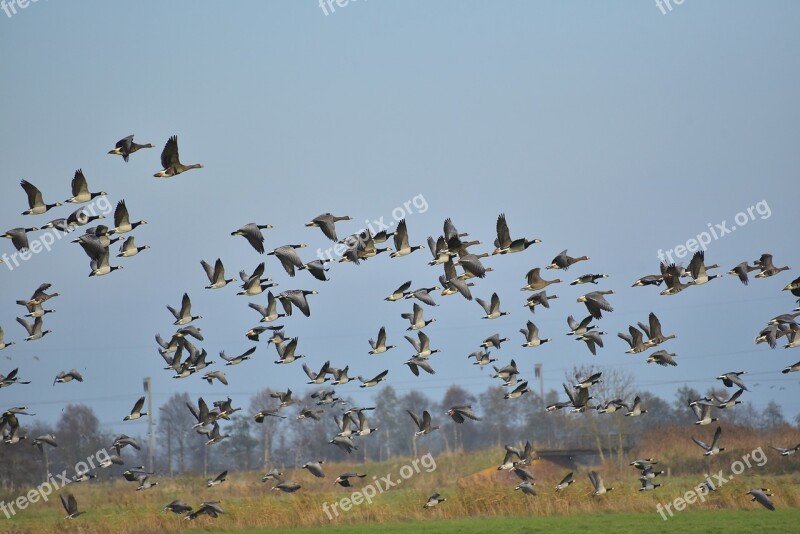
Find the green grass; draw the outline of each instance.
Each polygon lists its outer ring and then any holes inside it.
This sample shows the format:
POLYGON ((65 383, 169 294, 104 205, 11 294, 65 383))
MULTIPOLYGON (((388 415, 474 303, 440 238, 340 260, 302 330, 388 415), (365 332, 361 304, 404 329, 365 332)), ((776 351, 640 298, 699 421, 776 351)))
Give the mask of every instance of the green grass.
MULTIPOLYGON (((686 532, 729 533, 747 530, 754 532, 793 532, 800 520, 800 510, 792 509, 771 512, 764 509, 749 510, 689 510, 676 514, 665 522, 657 513, 635 513, 583 515, 555 517, 502 517, 450 520, 437 520, 397 523, 369 524, 281 530, 293 534, 350 534, 373 533, 379 529, 382 534, 389 534, 412 531, 416 533, 470 533, 481 534, 492 531, 508 534, 568 532, 588 531, 595 532, 603 530, 616 534, 631 533, 686 532)), ((275 530, 241 530, 241 534, 261 534, 275 530)))

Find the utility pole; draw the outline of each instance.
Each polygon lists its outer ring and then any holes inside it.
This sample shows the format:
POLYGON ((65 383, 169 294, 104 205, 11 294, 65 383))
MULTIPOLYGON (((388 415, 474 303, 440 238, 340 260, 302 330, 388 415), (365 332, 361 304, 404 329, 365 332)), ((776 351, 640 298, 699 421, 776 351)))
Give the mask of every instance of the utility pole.
POLYGON ((151 381, 151 377, 145 377, 143 385, 144 387, 144 392, 146 393, 148 406, 147 410, 148 416, 148 437, 149 459, 149 471, 154 472, 154 459, 153 436, 153 419, 151 381))
POLYGON ((539 377, 540 393, 540 398, 544 404, 544 390, 543 381, 542 364, 538 362, 535 366, 535 377, 539 377))

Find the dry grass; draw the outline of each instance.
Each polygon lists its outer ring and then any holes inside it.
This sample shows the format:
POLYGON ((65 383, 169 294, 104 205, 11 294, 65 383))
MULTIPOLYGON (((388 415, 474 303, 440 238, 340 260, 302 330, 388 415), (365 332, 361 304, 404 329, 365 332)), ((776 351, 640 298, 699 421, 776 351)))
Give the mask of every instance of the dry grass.
MULTIPOLYGON (((266 529, 406 522, 438 519, 583 515, 601 513, 655 513, 656 504, 670 502, 698 484, 705 472, 729 471, 730 463, 752 449, 763 437, 730 431, 723 438, 729 450, 713 460, 703 458, 700 449, 688 439, 692 434, 707 441, 715 426, 699 428, 675 429, 666 437, 650 436, 633 456, 654 456, 660 458, 665 469, 669 467, 672 475, 658 477, 664 486, 653 492, 640 493, 636 470, 612 461, 596 469, 603 474, 607 486, 615 488, 609 495, 594 499, 585 472, 576 473, 576 484, 557 495, 552 488, 567 470, 547 462, 537 462, 532 469, 537 477, 538 497, 528 497, 512 489, 519 482, 513 474, 496 471, 503 454, 495 450, 466 454, 443 454, 436 457, 437 470, 415 474, 400 485, 376 496, 373 503, 360 505, 329 519, 321 505, 338 501, 377 478, 390 474, 397 481, 400 468, 409 463, 407 458, 364 466, 346 463, 324 466, 328 477, 319 480, 303 470, 295 470, 285 475, 304 486, 297 494, 284 494, 270 490, 272 483, 261 483, 261 472, 231 472, 228 482, 208 489, 202 476, 159 480, 159 485, 148 491, 135 491, 136 484, 123 481, 75 484, 61 491, 74 493, 85 515, 70 521, 63 520, 64 513, 55 494, 47 503, 35 503, 3 524, 11 532, 75 532, 113 534, 179 532, 189 528, 219 531, 235 531, 256 528, 266 529), (190 524, 174 514, 161 512, 165 504, 178 497, 195 506, 204 500, 221 500, 225 515, 215 520, 204 516, 190 524), (333 485, 335 475, 349 471, 367 472, 368 476, 350 489, 333 485), (448 501, 432 511, 421 507, 433 490, 439 491, 448 501)), ((710 496, 707 503, 693 505, 698 509, 750 509, 757 507, 743 493, 756 486, 773 487, 777 508, 792 508, 800 506, 800 458, 783 458, 769 449, 766 466, 750 469, 710 496)), ((770 444, 790 443, 793 437, 771 436, 770 444)))

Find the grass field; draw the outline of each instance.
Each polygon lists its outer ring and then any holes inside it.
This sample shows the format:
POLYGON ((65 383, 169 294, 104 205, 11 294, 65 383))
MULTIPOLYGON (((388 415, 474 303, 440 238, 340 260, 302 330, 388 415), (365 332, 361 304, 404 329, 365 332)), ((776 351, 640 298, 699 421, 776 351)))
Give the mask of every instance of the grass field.
MULTIPOLYGON (((154 489, 136 492, 136 484, 119 480, 69 485, 62 493, 74 493, 84 514, 74 520, 67 520, 56 493, 46 502, 35 503, 6 520, 0 513, 0 532, 20 533, 61 532, 112 534, 141 534, 171 532, 234 532, 241 533, 280 532, 371 532, 513 532, 573 531, 606 529, 610 532, 672 532, 678 529, 693 532, 789 532, 800 523, 800 474, 794 470, 778 472, 753 469, 729 482, 707 497, 706 503, 694 503, 665 522, 657 512, 657 505, 670 503, 696 486, 703 477, 662 475, 656 481, 664 485, 652 492, 639 492, 638 472, 626 464, 598 466, 607 485, 616 488, 606 496, 594 497, 584 469, 576 474, 576 483, 558 494, 552 488, 566 470, 547 462, 536 463, 532 470, 536 476, 538 496, 527 496, 513 489, 519 481, 512 473, 497 471, 497 453, 490 451, 479 453, 439 455, 435 471, 415 473, 400 485, 376 495, 371 504, 363 504, 327 517, 322 504, 339 502, 374 481, 373 477, 398 472, 408 459, 358 466, 351 464, 326 465, 327 478, 318 479, 303 470, 287 472, 287 476, 303 485, 294 495, 271 491, 272 483, 262 483, 260 472, 235 472, 220 486, 206 489, 203 477, 162 478, 154 489), (203 515, 193 522, 183 521, 181 516, 163 512, 164 505, 177 497, 196 507, 202 500, 220 500, 225 513, 216 520, 203 515), (777 511, 769 512, 743 494, 754 487, 772 487, 777 511), (355 488, 341 488, 333 484, 334 474, 356 470, 371 475, 355 484, 355 488), (434 489, 448 500, 430 511, 421 507, 434 489)), ((730 463, 730 459, 719 459, 702 467, 713 473, 730 463)), ((790 468, 785 462, 772 467, 790 468)))

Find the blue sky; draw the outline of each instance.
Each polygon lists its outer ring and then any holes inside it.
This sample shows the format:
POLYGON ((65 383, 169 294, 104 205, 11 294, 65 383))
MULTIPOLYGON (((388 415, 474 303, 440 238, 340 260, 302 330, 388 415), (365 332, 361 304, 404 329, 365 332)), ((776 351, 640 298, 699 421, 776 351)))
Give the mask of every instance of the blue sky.
MULTIPOLYGON (((513 341, 495 353, 505 364, 513 357, 531 379, 535 362, 544 364, 546 389, 557 388, 571 366, 592 363, 631 371, 642 388, 669 399, 683 382, 704 391, 721 372, 746 369, 756 407, 777 399, 790 419, 800 411, 796 379, 779 371, 800 359, 800 351, 755 347, 753 339, 766 320, 795 306, 782 287, 797 276, 800 260, 792 232, 800 221, 794 192, 798 167, 798 36, 796 3, 686 1, 664 16, 653 2, 422 2, 354 1, 326 16, 315 2, 59 2, 39 0, 9 18, 0 12, 1 69, 4 74, 0 158, 5 178, 0 186, 0 228, 41 225, 72 210, 65 206, 39 216, 20 216, 26 207, 21 178, 38 185, 48 202, 66 200, 73 171, 82 167, 92 190, 106 190, 112 203, 124 198, 134 219, 150 223, 134 231, 138 243, 153 246, 110 276, 90 280, 84 251, 64 240, 12 271, 0 265, 0 324, 16 345, 0 353, 0 373, 15 367, 34 384, 0 390, 0 406, 29 405, 45 420, 55 421, 66 402, 88 402, 109 429, 144 432, 144 422, 122 427, 121 420, 141 393, 141 377, 153 376, 156 406, 178 390, 214 399, 229 394, 238 406, 263 387, 303 389, 305 378, 298 364, 274 366, 275 350, 261 342, 253 360, 226 370, 231 386, 209 385, 196 376, 176 382, 164 371, 152 337, 173 332, 166 304, 178 305, 185 290, 191 294, 210 355, 240 353, 252 345, 242 335, 258 318, 233 287, 208 292, 199 260, 222 258, 230 272, 253 269, 262 259, 279 288, 315 289, 310 320, 299 316, 283 322, 313 368, 326 360, 366 376, 390 368, 389 383, 402 392, 417 388, 436 399, 454 382, 479 392, 494 382, 465 359, 486 336, 499 332, 513 341), (486 260, 496 270, 472 290, 485 300, 496 290, 511 316, 483 321, 480 306, 457 297, 437 298, 441 306, 424 310, 438 321, 425 331, 443 352, 433 357, 437 375, 414 378, 402 363, 411 353, 401 316, 412 304, 383 302, 383 297, 409 278, 415 287, 434 285, 441 270, 427 266, 428 250, 398 260, 380 256, 360 266, 334 264, 325 284, 303 273, 290 280, 273 257, 261 257, 230 232, 248 222, 270 223, 266 247, 302 242, 304 260, 331 242, 303 223, 326 211, 355 218, 337 227, 342 237, 421 194, 429 209, 407 215, 412 245, 439 234, 446 216, 490 251, 497 214, 506 212, 512 235, 542 239, 525 253, 486 260), (757 218, 708 246, 707 260, 725 270, 767 252, 794 270, 744 286, 731 276, 668 298, 630 285, 637 277, 658 272, 657 250, 672 248, 763 200, 770 207, 770 218, 757 218), (607 345, 593 358, 584 345, 566 337, 566 315, 585 316, 585 308, 574 301, 586 287, 555 286, 552 307, 532 315, 522 307, 524 274, 564 250, 592 258, 557 276, 569 280, 586 272, 606 272, 615 310, 601 321, 607 345), (628 354, 616 334, 652 312, 679 338, 663 347, 678 354, 678 368, 655 368, 628 354), (63 296, 47 303, 58 310, 44 321, 54 334, 25 344, 15 303, 47 280, 63 296), (206 166, 168 180, 155 179, 161 147, 173 133, 179 136, 182 161, 206 166), (131 134, 158 147, 132 155, 130 163, 106 154, 117 139, 131 134), (531 318, 554 343, 522 350, 519 330, 531 318), (380 357, 367 356, 367 341, 384 324, 396 349, 380 357), (52 387, 52 377, 75 366, 87 381, 52 387)), ((338 392, 368 401, 353 383, 338 392)), ((3 239, 0 253, 12 253, 11 243, 3 239)))

